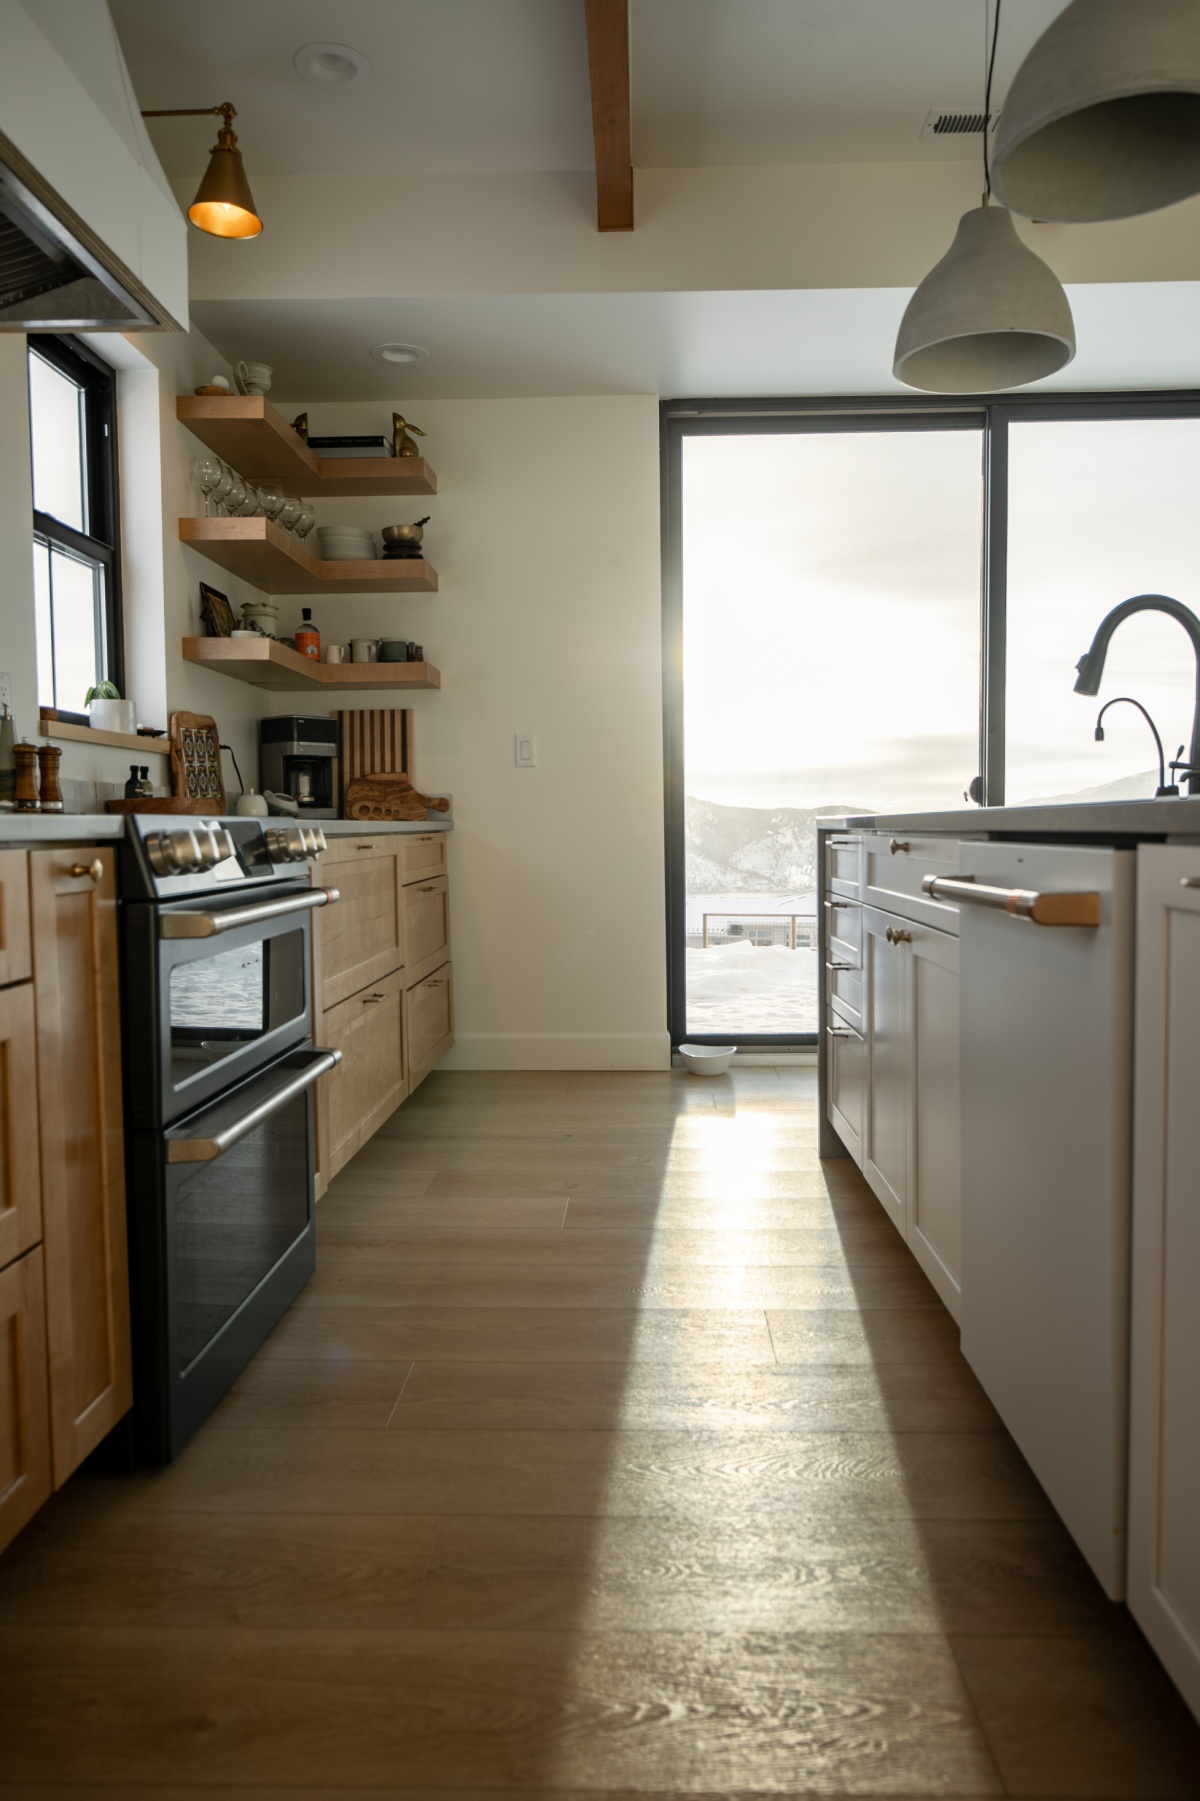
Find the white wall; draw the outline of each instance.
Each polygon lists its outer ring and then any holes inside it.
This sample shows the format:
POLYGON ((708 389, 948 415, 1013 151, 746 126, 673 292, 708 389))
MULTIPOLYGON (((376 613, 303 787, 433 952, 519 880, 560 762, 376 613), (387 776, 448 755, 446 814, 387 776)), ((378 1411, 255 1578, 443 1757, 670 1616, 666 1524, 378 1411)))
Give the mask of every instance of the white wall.
MULTIPOLYGON (((417 780, 431 791, 453 793, 456 825, 450 846, 458 1042, 448 1068, 659 1068, 669 1064, 665 1003, 658 408, 652 397, 424 402, 416 415, 441 492, 430 501, 325 501, 318 523, 354 520, 376 526, 431 513, 425 546, 442 582, 437 596, 324 598, 313 607, 324 641, 383 634, 418 639, 443 675, 440 692, 414 694, 417 780), (517 770, 512 739, 519 729, 538 734, 538 768, 517 770)), ((312 407, 312 431, 387 430, 391 410, 367 405, 312 407)), ((398 704, 394 691, 356 694, 361 706, 398 704)), ((300 600, 283 604, 282 630, 299 622, 300 600)), ((276 713, 307 703, 275 695, 276 713)), ((287 417, 305 402, 278 402, 287 417)))

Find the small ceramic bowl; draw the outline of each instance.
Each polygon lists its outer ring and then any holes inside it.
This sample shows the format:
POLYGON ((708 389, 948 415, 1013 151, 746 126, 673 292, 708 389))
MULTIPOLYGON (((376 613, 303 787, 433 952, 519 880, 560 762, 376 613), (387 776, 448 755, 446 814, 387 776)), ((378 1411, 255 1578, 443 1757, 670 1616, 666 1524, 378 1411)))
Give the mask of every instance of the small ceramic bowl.
POLYGON ((717 1076, 727 1073, 736 1050, 737 1046, 713 1046, 694 1044, 681 1044, 679 1049, 687 1068, 692 1074, 704 1076, 717 1076))
POLYGON ((389 543, 396 542, 421 544, 423 537, 423 527, 416 524, 399 524, 383 527, 382 534, 384 541, 389 543))

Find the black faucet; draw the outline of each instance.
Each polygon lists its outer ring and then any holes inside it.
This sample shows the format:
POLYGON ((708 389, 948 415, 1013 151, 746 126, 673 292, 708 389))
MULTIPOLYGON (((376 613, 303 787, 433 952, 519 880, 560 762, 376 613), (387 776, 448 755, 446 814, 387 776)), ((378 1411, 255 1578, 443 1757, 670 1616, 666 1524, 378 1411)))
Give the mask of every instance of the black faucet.
MULTIPOLYGON (((1103 719, 1108 710, 1118 704, 1128 704, 1134 706, 1144 717, 1153 735, 1158 759, 1159 773, 1155 798, 1161 798, 1178 796, 1179 790, 1177 785, 1166 784, 1166 771, 1163 747, 1159 733, 1151 715, 1141 703, 1132 697, 1118 696, 1107 701, 1100 710, 1095 727, 1095 741, 1100 742, 1104 741, 1103 719)), ((1172 771, 1177 766, 1172 763, 1172 771)))
POLYGON ((1077 664, 1078 675, 1074 691, 1094 697, 1098 692, 1110 640, 1115 630, 1123 620, 1140 611, 1159 611, 1177 620, 1187 632, 1196 657, 1196 692, 1190 748, 1186 771, 1189 794, 1200 794, 1200 619, 1187 607, 1173 598, 1161 595, 1143 594, 1125 600, 1111 610, 1100 623, 1090 648, 1077 664))

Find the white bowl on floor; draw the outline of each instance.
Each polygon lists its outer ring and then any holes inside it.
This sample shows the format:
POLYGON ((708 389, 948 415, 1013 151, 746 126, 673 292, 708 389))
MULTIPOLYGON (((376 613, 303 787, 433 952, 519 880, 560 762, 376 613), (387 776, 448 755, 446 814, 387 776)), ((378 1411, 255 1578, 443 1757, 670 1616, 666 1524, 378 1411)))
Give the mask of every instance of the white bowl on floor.
POLYGON ((737 1046, 713 1046, 694 1044, 681 1044, 679 1050, 689 1071, 693 1074, 704 1076, 717 1076, 727 1073, 736 1050, 737 1046))

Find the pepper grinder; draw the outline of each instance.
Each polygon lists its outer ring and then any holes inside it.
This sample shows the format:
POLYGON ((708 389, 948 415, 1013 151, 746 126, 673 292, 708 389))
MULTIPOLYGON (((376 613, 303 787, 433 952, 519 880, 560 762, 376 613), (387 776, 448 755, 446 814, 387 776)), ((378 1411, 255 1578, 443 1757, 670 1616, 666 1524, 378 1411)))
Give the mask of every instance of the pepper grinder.
POLYGON ((14 811, 22 812, 41 811, 38 787, 38 749, 33 743, 23 740, 13 746, 12 753, 16 771, 14 803, 14 811))
POLYGON ((44 744, 36 750, 40 771, 40 809, 46 812, 64 812, 64 803, 59 780, 59 767, 63 751, 60 746, 44 744))

